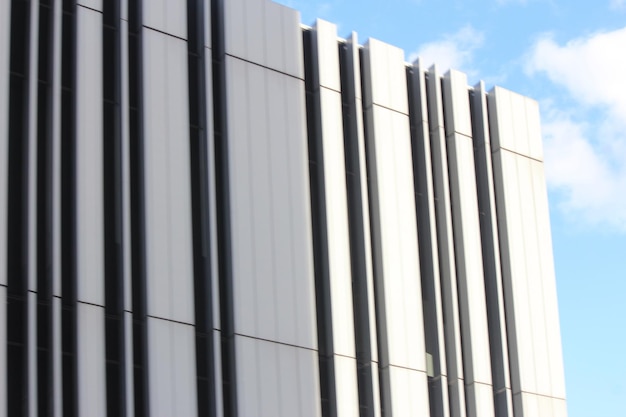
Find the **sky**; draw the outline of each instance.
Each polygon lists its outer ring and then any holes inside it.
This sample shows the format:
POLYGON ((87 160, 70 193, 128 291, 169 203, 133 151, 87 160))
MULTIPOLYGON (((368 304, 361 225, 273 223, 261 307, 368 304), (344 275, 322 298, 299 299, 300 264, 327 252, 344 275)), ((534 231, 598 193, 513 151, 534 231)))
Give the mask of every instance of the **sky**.
POLYGON ((626 0, 277 0, 300 11, 303 23, 312 25, 317 17, 337 24, 339 36, 347 37, 352 31, 358 32, 360 44, 372 37, 404 49, 406 61, 411 61, 418 56, 428 66, 435 61, 442 72, 451 67, 466 72, 471 86, 482 79, 489 88, 498 85, 536 99, 540 104, 560 316, 569 417, 624 417, 626 393, 626 136, 626 0))

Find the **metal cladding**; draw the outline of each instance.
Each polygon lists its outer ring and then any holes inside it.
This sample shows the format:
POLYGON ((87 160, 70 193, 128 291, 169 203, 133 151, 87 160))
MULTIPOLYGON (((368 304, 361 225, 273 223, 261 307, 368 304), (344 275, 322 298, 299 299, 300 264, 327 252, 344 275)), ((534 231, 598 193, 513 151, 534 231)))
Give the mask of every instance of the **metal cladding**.
POLYGON ((311 27, 301 26, 298 12, 267 0, 0 0, 0 417, 24 416, 425 417, 565 417, 566 409, 560 334, 537 102, 498 87, 486 93, 483 83, 468 88, 465 74, 406 63, 402 50, 371 38, 361 47, 355 34, 340 40, 333 24, 319 20, 311 27))

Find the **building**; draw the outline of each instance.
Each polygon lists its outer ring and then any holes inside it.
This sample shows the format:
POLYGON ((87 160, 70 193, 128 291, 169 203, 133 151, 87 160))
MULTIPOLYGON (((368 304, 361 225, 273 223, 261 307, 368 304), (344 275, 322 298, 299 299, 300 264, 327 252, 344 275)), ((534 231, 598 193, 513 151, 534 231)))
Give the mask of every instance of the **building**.
POLYGON ((316 416, 549 417, 566 415, 563 367, 537 102, 501 88, 468 87, 465 74, 405 63, 402 50, 373 39, 360 46, 355 34, 338 40, 335 25, 319 20, 312 28, 301 26, 298 12, 266 0, 8 0, 0 2, 0 395, 0 416, 316 416))

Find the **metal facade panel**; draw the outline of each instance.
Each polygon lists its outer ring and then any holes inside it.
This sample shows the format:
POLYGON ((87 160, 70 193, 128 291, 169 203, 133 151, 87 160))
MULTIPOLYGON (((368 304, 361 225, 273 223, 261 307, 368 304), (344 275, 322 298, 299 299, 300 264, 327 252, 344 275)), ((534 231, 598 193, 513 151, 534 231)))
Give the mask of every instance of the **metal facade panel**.
MULTIPOLYGON (((336 25, 317 18, 314 28, 314 41, 316 45, 317 65, 319 72, 319 82, 320 86, 337 91, 341 91, 341 84, 339 68, 339 59, 338 46, 337 29, 336 25)), ((340 110, 337 115, 341 115, 340 110)))
POLYGON ((314 349, 316 343, 313 294, 312 253, 306 136, 304 132, 304 85, 302 81, 268 69, 233 58, 227 58, 227 67, 242 77, 229 84, 230 167, 233 244, 233 253, 236 323, 236 332, 314 349), (278 302, 279 293, 283 302, 278 302))
POLYGON ((455 417, 464 417, 466 413, 464 371, 463 364, 457 281, 450 194, 450 185, 448 167, 448 156, 445 139, 443 111, 443 105, 440 76, 434 66, 430 69, 426 82, 428 117, 429 123, 435 212, 436 218, 437 236, 443 310, 443 315, 447 324, 444 328, 446 366, 448 374, 448 393, 450 400, 450 416, 455 417))
MULTIPOLYGON (((443 79, 444 104, 446 119, 446 137, 448 156, 452 217, 454 228, 454 236, 457 278, 459 285, 460 308, 466 384, 477 382, 491 384, 491 371, 489 355, 488 331, 480 232, 477 193, 469 103, 469 95, 465 76, 455 71, 450 71, 443 79)), ((480 416, 488 411, 477 411, 480 416)))
POLYGON ((489 94, 491 130, 496 144, 494 156, 494 175, 498 208, 498 218, 501 240, 503 275, 505 291, 511 358, 511 375, 515 409, 521 416, 538 415, 551 415, 553 403, 563 400, 565 395, 554 269, 552 261, 546 186, 540 154, 540 139, 538 129, 538 117, 533 102, 498 87, 489 94), (526 127, 515 132, 501 127, 506 126, 503 122, 519 112, 527 116, 514 124, 526 123, 526 127), (513 147, 513 153, 505 145, 513 147))
POLYGON ((536 101, 505 89, 497 86, 489 94, 489 101, 494 105, 490 107, 491 121, 498 133, 492 142, 492 149, 504 148, 510 151, 541 161, 543 156, 538 105, 536 101))
POLYGON ((406 83, 404 52, 400 49, 382 42, 375 39, 369 39, 365 46, 364 63, 368 64, 365 70, 365 84, 371 95, 366 101, 393 110, 401 113, 408 114, 408 97, 406 83))
POLYGON ((143 6, 143 25, 150 28, 184 39, 188 38, 187 21, 187 2, 182 0, 149 0, 149 7, 143 6))
POLYGON ((144 31, 144 57, 146 76, 144 86, 144 130, 146 221, 146 249, 148 314, 193 324, 193 280, 190 179, 188 87, 187 76, 187 51, 185 41, 148 29, 144 31))
MULTIPOLYGON (((5 285, 0 285, 0 340, 4 343, 0 343, 0 369, 7 369, 7 343, 5 342, 7 339, 7 289, 5 285)), ((5 371, 0 376, 0 402, 3 406, 0 409, 0 417, 7 417, 7 407, 3 405, 7 404, 7 386, 9 377, 5 371)))
POLYGON ((338 416, 345 417, 359 417, 359 403, 357 381, 357 364, 354 358, 339 355, 335 355, 334 358, 336 385, 336 393, 338 400, 337 408, 338 416))
POLYGON ((330 277, 334 351, 338 354, 355 357, 354 332, 354 318, 352 294, 352 279, 350 261, 350 250, 345 175, 345 162, 341 110, 341 94, 323 87, 320 92, 321 96, 322 120, 322 135, 324 158, 327 227, 328 239, 329 273, 330 277))
POLYGON ((104 266, 103 193, 103 161, 102 54, 102 14, 82 7, 77 7, 77 35, 85 42, 77 42, 76 60, 77 64, 76 97, 76 170, 77 276, 78 300, 104 306, 104 266))
POLYGON ((432 376, 434 380, 431 386, 431 412, 444 416, 450 416, 450 403, 448 393, 448 377, 443 315, 444 309, 441 288, 440 264, 438 253, 438 244, 433 176, 433 168, 429 129, 427 99, 426 74, 417 61, 406 76, 411 77, 409 84, 410 88, 409 93, 412 123, 413 169, 414 169, 418 226, 418 234, 420 249, 422 289, 424 302, 425 320, 426 349, 433 359, 432 376))
POLYGON ((77 0, 77 4, 80 5, 84 6, 88 8, 102 12, 102 2, 107 0, 77 0))
POLYGON ((231 0, 224 2, 225 10, 225 46, 227 54, 298 78, 303 78, 302 42, 299 18, 299 13, 294 10, 270 1, 260 0, 231 0))
POLYGON ((121 121, 122 161, 122 197, 123 205, 122 209, 123 215, 122 224, 123 257, 124 261, 123 271, 124 289, 124 309, 127 311, 132 311, 132 266, 131 215, 131 206, 130 185, 131 179, 130 168, 130 125, 129 110, 130 106, 129 97, 129 61, 128 54, 129 50, 128 29, 128 21, 121 20, 120 24, 121 38, 121 101, 120 105, 122 110, 121 121))
POLYGON ((393 416, 430 416, 427 382, 427 377, 425 373, 410 369, 390 365, 389 370, 392 389, 391 398, 391 410, 393 416))
POLYGON ((238 384, 240 390, 238 398, 241 416, 253 415, 289 417, 294 415, 311 416, 320 416, 317 368, 317 359, 314 351, 293 346, 237 335, 236 340, 238 384))
POLYGON ((79 415, 88 415, 98 417, 106 417, 106 383, 105 360, 105 331, 104 308, 80 302, 77 305, 77 330, 78 336, 77 359, 78 383, 78 405, 79 415))
POLYGON ((181 323, 149 317, 147 321, 148 331, 148 356, 150 400, 151 415, 156 417, 179 416, 188 416, 193 417, 197 415, 196 373, 195 336, 193 326, 181 323))
POLYGON ((381 263, 378 279, 383 281, 389 349, 389 363, 422 371, 426 369, 418 257, 417 234, 412 172, 408 117, 385 108, 374 106, 373 111, 374 127, 372 149, 376 154, 376 194, 370 197, 376 199, 379 211, 378 216, 374 221, 379 222, 381 251, 376 261, 381 263))
POLYGON ((444 93, 445 119, 446 135, 457 133, 468 137, 472 137, 472 129, 469 102, 469 94, 466 75, 456 70, 450 70, 445 75, 443 79, 444 86, 443 93, 444 93))
POLYGON ((498 235, 495 196, 487 104, 487 98, 484 87, 484 83, 480 82, 474 88, 472 99, 473 110, 474 147, 479 204, 481 215, 481 230, 483 249, 483 262, 485 266, 485 283, 490 336, 491 356, 496 412, 498 416, 512 416, 513 411, 512 404, 506 320, 504 308, 504 296, 502 280, 502 271, 500 259, 500 240, 498 235))

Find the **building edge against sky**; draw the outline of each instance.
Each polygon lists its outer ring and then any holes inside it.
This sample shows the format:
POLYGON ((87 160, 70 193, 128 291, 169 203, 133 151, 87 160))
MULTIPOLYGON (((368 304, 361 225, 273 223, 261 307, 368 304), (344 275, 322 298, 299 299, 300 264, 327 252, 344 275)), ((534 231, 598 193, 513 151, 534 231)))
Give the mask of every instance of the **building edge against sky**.
POLYGON ((360 416, 531 417, 566 416, 564 378, 538 108, 535 101, 498 87, 486 93, 483 83, 468 88, 465 74, 405 63, 402 50, 371 38, 361 47, 355 34, 339 40, 334 24, 318 20, 313 27, 302 27, 298 12, 267 0, 40 0, 0 1, 0 370, 0 415, 111 416, 360 416))

